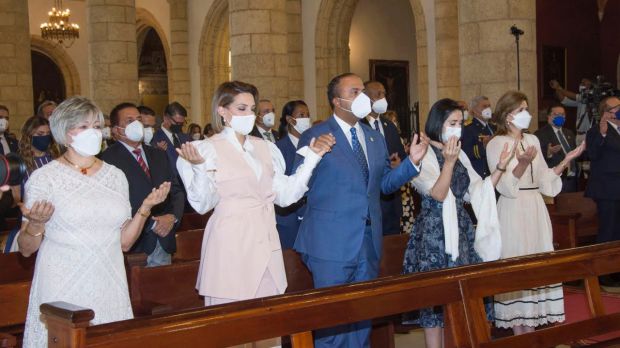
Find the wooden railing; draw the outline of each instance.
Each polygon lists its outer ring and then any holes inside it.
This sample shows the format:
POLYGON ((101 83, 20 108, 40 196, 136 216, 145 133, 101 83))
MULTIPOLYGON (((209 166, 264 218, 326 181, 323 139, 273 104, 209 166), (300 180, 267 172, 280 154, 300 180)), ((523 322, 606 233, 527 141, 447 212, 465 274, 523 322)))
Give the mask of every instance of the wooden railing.
POLYGON ((436 305, 446 305, 456 347, 548 347, 608 332, 620 330, 620 314, 604 314, 597 276, 620 271, 620 242, 492 262, 489 263, 404 276, 392 277, 361 283, 247 301, 90 327, 88 323, 95 314, 90 310, 63 303, 42 304, 41 310, 48 326, 50 347, 223 347, 292 334, 294 348, 312 347, 311 330, 401 313, 436 305), (560 324, 528 334, 492 340, 484 311, 483 297, 495 294, 579 279, 585 280, 587 301, 590 305, 591 319, 569 324, 560 324))

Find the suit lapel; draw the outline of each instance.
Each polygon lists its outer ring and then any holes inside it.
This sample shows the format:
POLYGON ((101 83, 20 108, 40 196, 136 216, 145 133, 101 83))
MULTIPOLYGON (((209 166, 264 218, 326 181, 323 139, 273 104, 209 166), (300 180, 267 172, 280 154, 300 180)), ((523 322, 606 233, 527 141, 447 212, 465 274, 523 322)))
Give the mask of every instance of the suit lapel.
MULTIPOLYGON (((123 159, 124 158, 128 167, 127 168, 133 172, 137 172, 139 177, 140 176, 151 183, 151 180, 137 162, 136 158, 123 144, 117 143, 122 153, 124 153, 123 159)), ((146 162, 148 162, 148 157, 146 162)), ((145 151, 142 152, 145 153, 145 151)))
POLYGON ((378 159, 378 155, 375 150, 377 141, 381 140, 379 139, 364 127, 361 128, 364 132, 368 162, 369 176, 369 188, 370 186, 370 182, 374 181, 373 180, 373 173, 375 173, 375 168, 380 162, 378 159))
POLYGON ((338 124, 333 115, 328 121, 333 134, 336 139, 336 144, 333 148, 341 152, 341 155, 347 159, 351 167, 363 181, 361 170, 360 166, 355 158, 355 153, 354 153, 350 144, 342 129, 338 124))

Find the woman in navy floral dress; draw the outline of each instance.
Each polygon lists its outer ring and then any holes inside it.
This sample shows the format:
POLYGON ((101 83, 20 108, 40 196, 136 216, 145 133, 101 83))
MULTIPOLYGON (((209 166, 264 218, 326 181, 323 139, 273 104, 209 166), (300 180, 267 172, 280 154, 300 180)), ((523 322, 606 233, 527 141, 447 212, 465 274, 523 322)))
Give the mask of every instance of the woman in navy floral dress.
MULTIPOLYGON (((431 138, 432 151, 428 151, 423 161, 420 177, 414 179, 412 183, 421 196, 421 211, 414 223, 404 260, 404 273, 422 272, 483 262, 499 258, 501 245, 495 200, 494 188, 514 150, 504 148, 502 158, 495 171, 488 179, 482 180, 475 172, 465 154, 460 149, 460 133, 463 121, 462 111, 454 100, 441 99, 431 107, 425 133, 431 138), (478 228, 475 228, 468 213, 463 206, 466 201, 471 202, 479 221, 478 228), (485 214, 477 214, 483 210, 485 214)), ((443 307, 421 309, 416 323, 425 328, 426 347, 441 347, 443 343, 443 307)))

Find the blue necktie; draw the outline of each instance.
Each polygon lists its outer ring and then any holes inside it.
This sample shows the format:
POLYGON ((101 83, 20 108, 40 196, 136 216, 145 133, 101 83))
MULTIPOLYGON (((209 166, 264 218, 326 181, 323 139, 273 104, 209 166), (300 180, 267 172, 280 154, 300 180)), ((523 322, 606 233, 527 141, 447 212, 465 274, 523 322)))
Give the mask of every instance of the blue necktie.
POLYGON ((368 166, 364 152, 357 136, 356 129, 353 127, 350 129, 352 138, 352 148, 355 155, 356 159, 360 166, 362 171, 363 177, 364 175, 366 185, 368 185, 369 175, 369 171, 368 166))
POLYGON ((374 122, 375 131, 376 130, 380 132, 379 123, 378 119, 377 121, 376 119, 374 122))

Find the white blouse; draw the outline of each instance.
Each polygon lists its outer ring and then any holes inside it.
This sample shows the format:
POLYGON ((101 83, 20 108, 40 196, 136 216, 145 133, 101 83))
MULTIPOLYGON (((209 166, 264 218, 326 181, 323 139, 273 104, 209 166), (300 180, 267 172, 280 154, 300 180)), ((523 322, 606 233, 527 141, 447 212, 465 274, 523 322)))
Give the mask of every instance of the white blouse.
MULTIPOLYGON (((181 157, 179 157, 176 164, 180 176, 185 186, 189 203, 199 214, 204 214, 214 208, 219 200, 216 183, 215 175, 217 159, 217 152, 209 139, 190 142, 205 160, 202 164, 193 165, 181 157)), ((314 169, 322 158, 307 147, 298 150, 298 154, 305 157, 304 163, 299 166, 295 174, 288 176, 284 175, 286 166, 283 156, 275 144, 266 141, 270 149, 274 173, 272 188, 275 194, 275 204, 285 208, 301 199, 308 189, 307 185, 314 169)), ((258 179, 263 174, 260 161, 254 153, 254 147, 247 137, 242 147, 236 136, 235 131, 226 126, 221 133, 235 148, 253 170, 258 179)))

